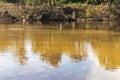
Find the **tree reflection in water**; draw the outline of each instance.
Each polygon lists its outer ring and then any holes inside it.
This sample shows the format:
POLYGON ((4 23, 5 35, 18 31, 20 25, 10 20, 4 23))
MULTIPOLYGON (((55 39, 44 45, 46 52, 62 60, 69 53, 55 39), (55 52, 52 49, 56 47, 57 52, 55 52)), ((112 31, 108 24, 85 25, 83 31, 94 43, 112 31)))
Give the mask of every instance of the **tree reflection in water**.
POLYGON ((26 38, 27 38, 32 42, 29 44, 32 44, 32 50, 34 54, 38 54, 40 56, 40 60, 41 60, 46 63, 49 64, 54 67, 58 67, 61 63, 62 56, 63 54, 68 55, 72 62, 78 62, 88 57, 86 46, 85 42, 87 42, 91 43, 92 46, 99 61, 101 65, 107 69, 112 69, 119 68, 120 66, 119 58, 120 59, 119 53, 120 43, 119 32, 113 32, 115 31, 119 31, 118 27, 114 27, 118 24, 110 23, 103 23, 97 24, 89 22, 88 23, 84 22, 83 23, 79 22, 81 23, 63 23, 62 25, 63 27, 59 29, 58 30, 59 27, 58 26, 51 29, 47 29, 52 27, 50 23, 49 26, 44 25, 38 25, 40 26, 35 25, 32 27, 33 25, 17 25, 12 29, 7 26, 8 27, 4 26, 0 29, 0 48, 1 56, 4 52, 5 51, 12 51, 15 59, 16 61, 20 61, 18 62, 22 65, 28 64, 27 63, 28 58, 26 53, 25 42, 26 38), (98 26, 98 30, 95 29, 96 24, 98 26), (109 31, 103 31, 105 30, 111 30, 109 31), (41 26, 44 26, 44 29, 42 29, 43 27, 41 26), (106 27, 109 26, 111 27, 106 27))

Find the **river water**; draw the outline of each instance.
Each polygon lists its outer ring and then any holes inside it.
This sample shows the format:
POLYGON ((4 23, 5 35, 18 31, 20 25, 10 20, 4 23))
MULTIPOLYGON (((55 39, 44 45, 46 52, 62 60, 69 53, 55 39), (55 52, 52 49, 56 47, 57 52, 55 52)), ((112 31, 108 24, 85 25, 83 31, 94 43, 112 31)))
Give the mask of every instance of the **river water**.
POLYGON ((119 80, 120 78, 120 24, 115 22, 76 22, 70 23, 66 22, 62 23, 56 22, 49 22, 45 23, 35 23, 31 24, 27 23, 21 24, 0 24, 0 80, 119 80))

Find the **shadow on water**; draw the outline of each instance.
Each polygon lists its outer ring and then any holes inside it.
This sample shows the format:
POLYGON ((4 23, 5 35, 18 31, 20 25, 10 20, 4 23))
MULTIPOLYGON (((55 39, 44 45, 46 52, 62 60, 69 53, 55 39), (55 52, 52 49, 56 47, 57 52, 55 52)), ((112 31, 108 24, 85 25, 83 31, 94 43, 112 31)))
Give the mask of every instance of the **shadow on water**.
POLYGON ((64 29, 69 29, 72 30, 70 29, 81 30, 101 30, 114 31, 119 32, 120 30, 120 26, 119 28, 120 23, 119 22, 109 21, 111 22, 107 21, 93 21, 95 22, 91 21, 87 21, 87 22, 82 21, 80 22, 42 22, 32 23, 34 24, 32 25, 37 24, 49 25, 49 29, 53 28, 51 27, 54 26, 54 29, 59 29, 62 30, 60 29, 66 30, 64 29))

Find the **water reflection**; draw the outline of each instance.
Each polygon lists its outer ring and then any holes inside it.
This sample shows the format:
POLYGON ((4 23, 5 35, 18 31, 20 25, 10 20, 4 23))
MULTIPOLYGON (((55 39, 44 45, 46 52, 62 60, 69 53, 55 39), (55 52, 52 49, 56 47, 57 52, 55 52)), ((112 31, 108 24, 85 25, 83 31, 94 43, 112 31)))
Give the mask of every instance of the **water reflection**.
MULTIPOLYGON (((38 32, 32 31, 34 32, 29 31, 31 32, 27 32, 25 33, 20 31, 16 32, 15 33, 16 34, 12 35, 14 33, 14 31, 9 31, 12 32, 13 32, 13 33, 11 33, 1 32, 2 35, 0 36, 1 48, 0 47, 1 52, 3 53, 5 52, 2 52, 5 48, 5 51, 8 47, 8 51, 11 50, 13 51, 15 58, 19 60, 20 64, 25 64, 27 59, 26 54, 26 50, 24 49, 28 49, 25 46, 26 43, 24 43, 28 41, 26 39, 28 36, 28 40, 32 41, 28 44, 28 47, 31 43, 32 45, 32 50, 33 52, 38 54, 40 55, 40 59, 46 62, 47 63, 51 64, 52 66, 57 67, 58 65, 61 61, 62 54, 64 54, 64 53, 70 56, 70 58, 74 61, 78 61, 85 57, 87 57, 87 56, 84 46, 86 45, 84 45, 82 40, 81 39, 76 39, 71 36, 69 36, 65 38, 66 34, 66 32, 63 33, 59 31, 54 31, 56 32, 52 31, 51 32, 47 31, 44 31, 44 29, 41 33, 37 31, 38 32), (28 35, 22 35, 24 34, 30 34, 28 35), (61 35, 56 35, 57 33, 61 35)), ((75 37, 77 38, 77 36, 75 37)))
MULTIPOLYGON (((32 36, 33 50, 35 52, 40 53, 42 60, 46 61, 47 62, 51 63, 51 65, 55 66, 59 65, 57 64, 62 60, 60 60, 63 53, 65 53, 71 57, 73 61, 74 60, 77 61, 82 59, 82 57, 86 57, 88 55, 85 53, 83 41, 78 39, 73 38, 73 36, 70 36, 66 37, 66 35, 67 35, 65 31, 63 33, 60 31, 49 31, 51 32, 47 31, 49 32, 43 32, 43 34, 41 35, 34 35, 32 36), (44 34, 46 35, 43 35, 44 34)), ((78 37, 77 35, 76 38, 78 37)))
POLYGON ((112 41, 104 40, 106 41, 102 41, 92 42, 92 43, 97 54, 96 54, 99 59, 100 64, 105 67, 105 68, 110 70, 120 68, 120 61, 119 63, 120 59, 120 53, 119 55, 120 49, 120 41, 114 40, 116 41, 112 41))
MULTIPOLYGON (((86 23, 87 22, 81 22, 79 23, 60 23, 50 24, 52 23, 44 24, 39 24, 31 25, 27 24, 21 25, 22 24, 6 25, 1 25, 0 30, 0 68, 1 66, 0 72, 4 72, 5 73, 0 73, 1 78, 0 79, 8 80, 8 78, 11 80, 22 80, 21 76, 26 78, 26 80, 30 80, 31 77, 33 77, 37 80, 41 79, 42 80, 52 80, 53 75, 55 79, 56 80, 71 80, 69 79, 84 80, 103 79, 104 77, 105 76, 106 80, 112 80, 107 78, 109 78, 111 74, 114 74, 119 73, 120 64, 119 60, 120 58, 119 54, 120 42, 120 35, 118 26, 114 28, 114 26, 119 24, 111 23, 98 23, 94 24, 90 22, 86 23), (103 74, 102 78, 98 77, 99 76, 95 73, 101 73, 103 74), (108 72, 106 70, 110 71, 114 71, 115 73, 108 72), (109 75, 107 76, 106 77, 106 72, 109 75), (106 25, 111 27, 105 27, 106 25), (99 27, 94 27, 94 26, 98 26, 99 27), (116 70, 118 71, 116 73, 115 70, 116 70), (94 72, 97 71, 98 69, 98 72, 94 72), (5 75, 8 74, 7 76, 5 75), (59 76, 61 75, 62 77, 59 76)), ((115 76, 115 78, 117 77, 119 76, 115 76)))

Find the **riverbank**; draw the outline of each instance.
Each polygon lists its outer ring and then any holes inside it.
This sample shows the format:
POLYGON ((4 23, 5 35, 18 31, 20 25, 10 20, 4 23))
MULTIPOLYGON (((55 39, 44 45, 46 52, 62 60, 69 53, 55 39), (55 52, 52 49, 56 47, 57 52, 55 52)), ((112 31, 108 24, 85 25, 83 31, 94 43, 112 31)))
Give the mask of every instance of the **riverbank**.
POLYGON ((0 6, 1 7, 0 10, 0 23, 4 22, 8 22, 10 21, 15 22, 22 21, 20 22, 29 21, 29 22, 36 21, 116 21, 120 20, 120 8, 118 6, 114 5, 108 6, 110 5, 105 4, 97 5, 78 4, 69 4, 62 7, 59 7, 51 8, 47 6, 44 7, 42 6, 34 8, 29 6, 24 7, 24 8, 21 6, 16 5, 11 3, 1 3, 0 6))

